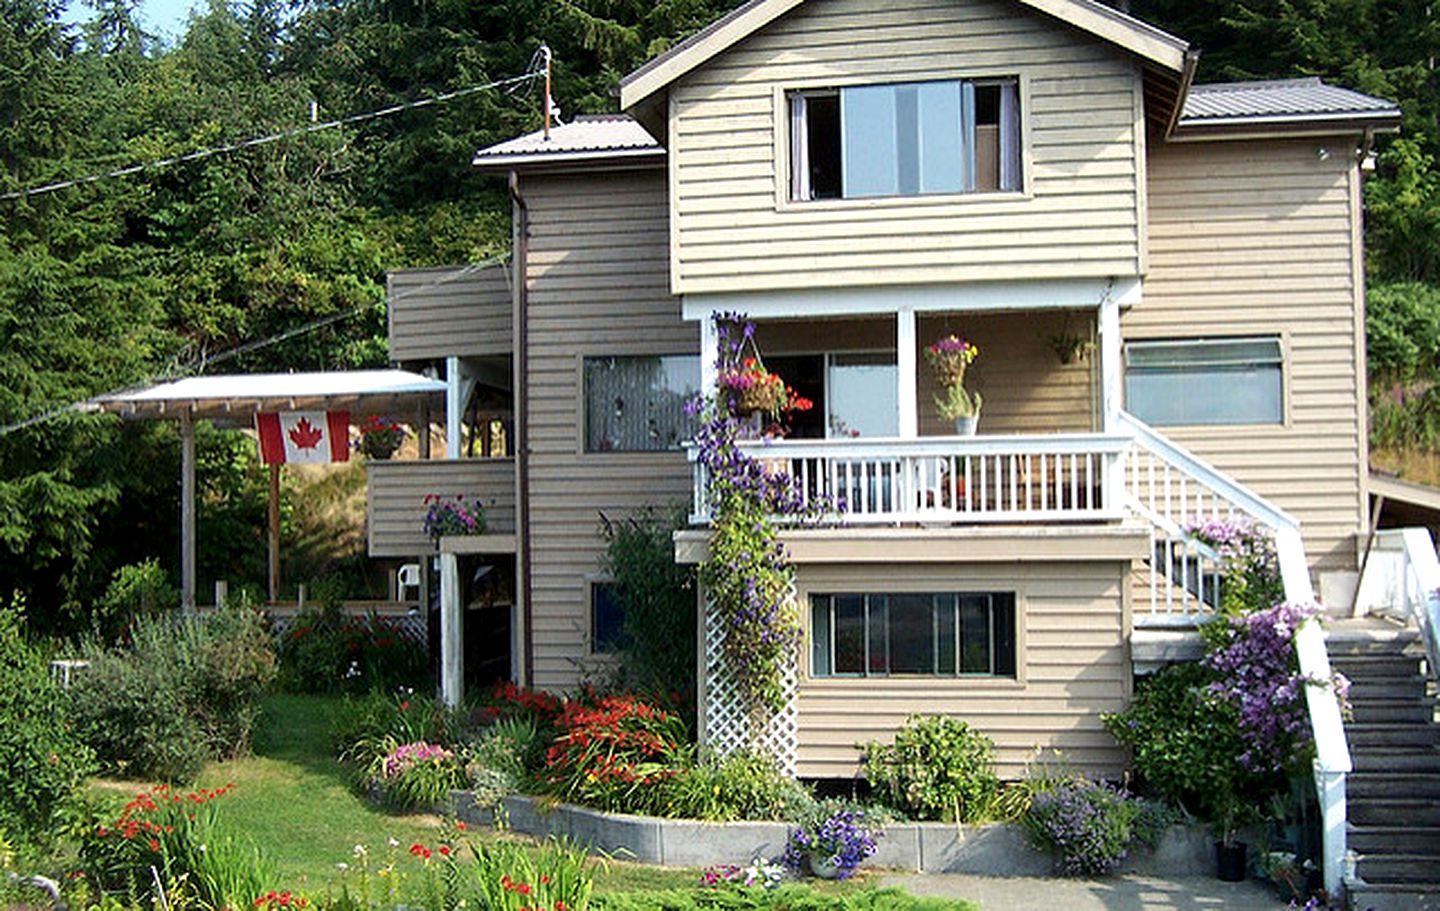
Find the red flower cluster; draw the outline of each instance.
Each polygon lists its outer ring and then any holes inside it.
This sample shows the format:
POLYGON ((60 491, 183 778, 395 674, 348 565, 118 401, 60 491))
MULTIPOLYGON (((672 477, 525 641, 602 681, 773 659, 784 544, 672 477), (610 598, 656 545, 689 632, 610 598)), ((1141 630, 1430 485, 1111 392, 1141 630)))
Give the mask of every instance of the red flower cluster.
POLYGON ((307 898, 296 896, 290 891, 277 892, 272 890, 255 900, 254 907, 271 911, 277 911, 282 908, 305 909, 309 903, 307 898))
POLYGON ((518 686, 511 682, 496 683, 491 696, 493 704, 481 709, 481 713, 490 718, 529 716, 546 721, 553 719, 561 710, 562 700, 546 692, 533 690, 518 686))
POLYGON ((452 845, 441 843, 433 850, 422 844, 417 842, 412 844, 409 849, 410 854, 423 860, 430 860, 436 852, 443 857, 450 857, 453 852, 452 845))
POLYGON ((111 826, 99 826, 95 834, 101 838, 113 837, 123 840, 135 839, 143 833, 148 836, 148 844, 151 850, 157 852, 161 849, 156 836, 173 832, 174 824, 163 822, 163 813, 174 805, 185 804, 203 805, 227 794, 237 786, 232 781, 220 789, 201 789, 185 794, 172 790, 169 785, 157 785, 147 792, 142 792, 125 805, 120 815, 111 826), (153 820, 150 816, 162 817, 160 822, 153 820))
POLYGON ((546 763, 550 781, 556 784, 578 778, 583 782, 600 783, 610 782, 647 783, 673 777, 679 772, 669 761, 680 748, 684 733, 683 724, 677 716, 630 696, 604 696, 593 707, 577 702, 566 702, 556 723, 561 734, 547 752, 546 763))

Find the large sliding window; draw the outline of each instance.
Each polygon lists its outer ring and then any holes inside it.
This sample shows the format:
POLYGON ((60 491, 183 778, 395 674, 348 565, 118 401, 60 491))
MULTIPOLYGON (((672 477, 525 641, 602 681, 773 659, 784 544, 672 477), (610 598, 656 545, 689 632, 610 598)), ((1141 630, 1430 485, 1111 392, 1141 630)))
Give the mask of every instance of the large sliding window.
POLYGON ((817 594, 811 597, 811 675, 816 677, 917 675, 936 676, 968 676, 1012 678, 1016 677, 1015 596, 1010 592, 955 593, 817 594))
POLYGON ((1127 411, 1154 426, 1273 424, 1283 423, 1283 351, 1278 337, 1129 342, 1125 347, 1125 390, 1127 411))
POLYGON ((937 81, 797 91, 788 94, 791 147, 791 198, 795 200, 889 197, 1021 190, 1020 119, 1018 81, 1010 79, 937 81))
POLYGON ((677 448, 693 436, 696 423, 685 407, 699 392, 699 358, 695 355, 666 356, 592 357, 584 360, 585 448, 587 452, 668 450, 677 448))

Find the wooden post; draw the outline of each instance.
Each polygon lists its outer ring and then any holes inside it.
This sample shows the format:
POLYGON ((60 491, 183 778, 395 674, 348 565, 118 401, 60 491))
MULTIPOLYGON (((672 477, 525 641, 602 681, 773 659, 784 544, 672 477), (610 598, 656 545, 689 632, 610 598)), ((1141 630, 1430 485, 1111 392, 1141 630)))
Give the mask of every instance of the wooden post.
POLYGON ((268 533, 267 561, 268 571, 268 595, 271 604, 279 600, 280 584, 280 464, 271 464, 269 468, 268 533))
POLYGON ((195 548, 196 522, 195 455, 194 420, 190 410, 183 410, 180 419, 181 445, 181 614, 190 615, 195 612, 196 600, 196 552, 195 548))
POLYGON ((422 460, 427 460, 431 458, 430 410, 428 402, 421 406, 419 422, 417 429, 418 457, 422 460))
POLYGON ((228 581, 221 579, 217 579, 214 584, 214 605, 217 610, 221 610, 225 607, 228 600, 228 581))

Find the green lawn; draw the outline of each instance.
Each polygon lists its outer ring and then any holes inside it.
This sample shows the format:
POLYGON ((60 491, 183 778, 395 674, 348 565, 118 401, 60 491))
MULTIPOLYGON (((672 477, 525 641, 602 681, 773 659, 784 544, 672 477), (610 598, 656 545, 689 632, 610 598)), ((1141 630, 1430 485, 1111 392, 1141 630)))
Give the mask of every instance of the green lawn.
MULTIPOLYGON (((442 821, 434 815, 392 812, 358 795, 351 787, 330 743, 330 723, 340 702, 335 698, 278 694, 265 699, 251 757, 206 765, 196 785, 212 788, 234 781, 238 787, 223 799, 221 810, 224 823, 255 842, 275 863, 286 888, 320 892, 338 876, 337 863, 349 861, 357 843, 378 854, 383 854, 391 837, 405 846, 418 841, 433 845, 442 821)), ((698 872, 611 861, 596 863, 596 892, 687 887, 697 882, 698 872)), ((118 804, 146 786, 140 783, 104 781, 95 788, 118 804)))

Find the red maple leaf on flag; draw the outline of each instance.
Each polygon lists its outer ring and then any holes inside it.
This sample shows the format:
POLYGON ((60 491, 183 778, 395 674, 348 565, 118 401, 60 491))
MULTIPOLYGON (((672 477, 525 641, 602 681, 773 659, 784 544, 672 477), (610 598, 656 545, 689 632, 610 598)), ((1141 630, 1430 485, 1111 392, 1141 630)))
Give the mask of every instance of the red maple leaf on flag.
POLYGON ((300 449, 315 449, 324 437, 324 432, 312 426, 307 418, 302 417, 290 432, 289 437, 296 447, 300 449))

